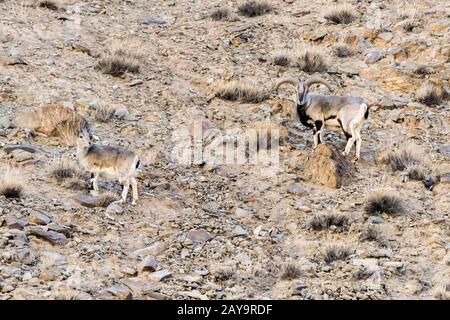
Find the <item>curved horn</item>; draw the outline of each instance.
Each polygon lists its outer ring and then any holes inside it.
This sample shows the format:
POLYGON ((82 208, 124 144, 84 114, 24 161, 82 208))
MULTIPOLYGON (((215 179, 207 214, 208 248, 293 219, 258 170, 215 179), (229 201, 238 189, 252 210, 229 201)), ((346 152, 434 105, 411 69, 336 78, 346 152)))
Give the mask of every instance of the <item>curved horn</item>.
POLYGON ((295 87, 298 92, 301 85, 301 81, 294 77, 286 77, 277 82, 275 86, 274 85, 274 90, 277 91, 279 87, 283 84, 287 83, 291 84, 295 87))
POLYGON ((307 91, 311 85, 317 83, 322 84, 327 87, 331 92, 332 90, 332 88, 330 84, 325 80, 319 77, 312 77, 314 78, 310 78, 304 81, 304 84, 306 88, 307 91))

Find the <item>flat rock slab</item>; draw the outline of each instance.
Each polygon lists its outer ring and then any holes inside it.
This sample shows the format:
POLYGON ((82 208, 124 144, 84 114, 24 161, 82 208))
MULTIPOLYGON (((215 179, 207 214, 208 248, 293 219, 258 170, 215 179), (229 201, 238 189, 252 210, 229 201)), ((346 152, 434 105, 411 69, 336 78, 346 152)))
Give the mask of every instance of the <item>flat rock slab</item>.
POLYGON ((149 277, 152 280, 158 282, 168 278, 172 276, 172 274, 169 270, 165 269, 162 270, 158 271, 157 271, 150 274, 149 277))
POLYGON ((30 144, 6 144, 3 146, 3 150, 8 154, 15 150, 22 150, 30 153, 34 153, 39 150, 37 146, 30 144))
POLYGON ((167 23, 164 19, 158 17, 152 16, 148 16, 144 18, 143 21, 144 24, 152 24, 163 25, 167 23))
POLYGON ((192 230, 187 233, 187 237, 191 240, 197 242, 205 242, 213 238, 213 236, 205 230, 204 229, 200 229, 198 230, 192 230))
POLYGON ((51 219, 50 217, 42 213, 36 211, 31 213, 28 219, 29 222, 32 223, 40 225, 46 225, 50 223, 51 219))
POLYGON ((143 259, 139 266, 139 270, 142 272, 155 272, 158 265, 158 263, 155 257, 153 256, 148 256, 143 259))
POLYGON ((22 162, 24 161, 33 159, 33 154, 30 152, 18 149, 17 149, 13 151, 9 154, 18 162, 22 162))
POLYGON ((47 231, 40 227, 32 227, 28 230, 27 234, 29 235, 33 235, 39 238, 47 241, 53 244, 65 245, 68 241, 66 237, 62 234, 52 231, 47 231))
POLYGON ((8 216, 5 218, 5 222, 8 229, 16 229, 20 230, 24 229, 25 226, 27 226, 27 222, 19 219, 13 216, 8 216))
POLYGON ((92 208, 101 206, 100 205, 100 202, 98 198, 98 197, 82 194, 77 194, 73 196, 73 199, 78 203, 86 207, 92 208))
POLYGON ((163 242, 159 241, 158 241, 147 247, 136 250, 129 255, 131 258, 135 258, 141 256, 146 256, 148 255, 157 256, 165 251, 166 251, 167 247, 163 242))
POLYGON ((289 184, 287 188, 287 191, 292 194, 299 195, 306 193, 306 190, 302 187, 296 184, 289 184))

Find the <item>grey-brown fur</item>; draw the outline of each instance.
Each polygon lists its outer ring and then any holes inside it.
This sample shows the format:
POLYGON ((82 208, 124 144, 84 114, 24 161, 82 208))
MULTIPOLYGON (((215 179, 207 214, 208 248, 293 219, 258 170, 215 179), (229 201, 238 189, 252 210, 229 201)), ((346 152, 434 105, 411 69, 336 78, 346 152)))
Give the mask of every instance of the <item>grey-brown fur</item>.
POLYGON ((335 129, 342 129, 348 140, 345 150, 342 155, 348 155, 354 143, 356 142, 356 156, 359 160, 360 154, 361 140, 360 133, 364 120, 368 118, 368 106, 362 98, 353 96, 328 96, 316 94, 310 94, 308 91, 310 86, 315 83, 323 84, 331 91, 331 86, 323 79, 316 77, 308 79, 303 82, 293 77, 288 77, 281 80, 276 84, 274 89, 277 90, 282 84, 287 83, 294 85, 296 89, 297 105, 297 111, 301 124, 314 129, 314 149, 323 139, 324 127, 335 129))
POLYGON ((112 179, 116 179, 123 185, 123 189, 121 197, 121 202, 125 202, 128 192, 131 183, 133 197, 132 204, 136 204, 138 197, 137 181, 136 179, 138 166, 140 161, 135 153, 127 149, 120 147, 95 144, 91 144, 89 133, 85 130, 79 132, 77 143, 77 158, 80 166, 87 170, 93 175, 92 182, 95 193, 98 193, 98 179, 100 176, 112 179))

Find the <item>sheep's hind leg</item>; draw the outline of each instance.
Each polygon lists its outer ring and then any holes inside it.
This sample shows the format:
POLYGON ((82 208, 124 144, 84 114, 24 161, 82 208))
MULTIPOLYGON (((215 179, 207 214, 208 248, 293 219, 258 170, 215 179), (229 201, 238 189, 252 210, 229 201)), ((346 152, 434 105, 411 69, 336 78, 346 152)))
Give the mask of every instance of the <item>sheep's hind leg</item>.
POLYGON ((360 127, 355 130, 356 136, 356 157, 358 161, 360 158, 361 142, 362 144, 361 134, 360 136, 361 127, 360 127))
POLYGON ((350 127, 351 136, 349 140, 348 138, 348 141, 344 151, 342 154, 345 156, 349 154, 353 145, 355 142, 357 138, 355 132, 354 127, 354 123, 352 122, 349 127, 350 127))
POLYGON ((136 205, 138 198, 138 188, 136 179, 133 177, 129 180, 131 180, 132 194, 133 196, 132 205, 136 205))

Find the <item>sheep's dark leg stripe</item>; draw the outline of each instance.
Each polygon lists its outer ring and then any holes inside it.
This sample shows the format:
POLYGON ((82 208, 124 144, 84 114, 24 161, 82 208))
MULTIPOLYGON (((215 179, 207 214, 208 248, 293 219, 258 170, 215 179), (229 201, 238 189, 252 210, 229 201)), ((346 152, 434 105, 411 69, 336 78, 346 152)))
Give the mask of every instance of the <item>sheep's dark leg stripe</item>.
POLYGON ((322 121, 315 121, 315 124, 316 128, 315 133, 318 133, 317 136, 318 140, 318 144, 320 144, 322 142, 320 138, 320 133, 319 133, 322 127, 323 124, 322 121))
POLYGON ((340 119, 338 119, 339 124, 342 130, 346 137, 347 141, 352 137, 352 135, 345 131, 343 127, 342 123, 340 119))

